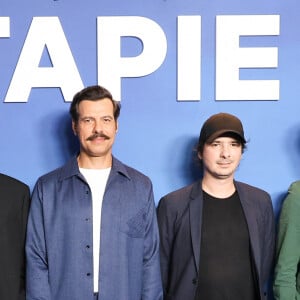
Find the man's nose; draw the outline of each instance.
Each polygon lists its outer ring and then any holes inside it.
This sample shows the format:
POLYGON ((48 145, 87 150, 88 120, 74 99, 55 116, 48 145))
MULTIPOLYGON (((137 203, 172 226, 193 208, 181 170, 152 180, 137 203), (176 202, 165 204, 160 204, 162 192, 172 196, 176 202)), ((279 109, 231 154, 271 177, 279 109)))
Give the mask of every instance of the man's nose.
POLYGON ((226 144, 222 144, 221 147, 221 156, 224 157, 230 157, 230 146, 226 144))
POLYGON ((93 127, 94 132, 97 132, 98 133, 102 131, 102 124, 101 120, 97 120, 97 118, 94 123, 94 129, 93 127))

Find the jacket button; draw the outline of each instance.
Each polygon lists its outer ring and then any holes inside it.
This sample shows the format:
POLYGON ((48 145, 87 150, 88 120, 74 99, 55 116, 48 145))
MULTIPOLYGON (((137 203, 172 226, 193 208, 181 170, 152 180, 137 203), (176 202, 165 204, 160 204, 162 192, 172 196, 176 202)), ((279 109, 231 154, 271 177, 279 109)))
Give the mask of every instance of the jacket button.
POLYGON ((193 284, 196 285, 198 281, 197 278, 194 278, 192 281, 193 284))
POLYGON ((92 274, 90 273, 85 274, 88 276, 89 276, 92 274))
POLYGON ((90 245, 86 245, 86 249, 89 249, 90 247, 90 245))

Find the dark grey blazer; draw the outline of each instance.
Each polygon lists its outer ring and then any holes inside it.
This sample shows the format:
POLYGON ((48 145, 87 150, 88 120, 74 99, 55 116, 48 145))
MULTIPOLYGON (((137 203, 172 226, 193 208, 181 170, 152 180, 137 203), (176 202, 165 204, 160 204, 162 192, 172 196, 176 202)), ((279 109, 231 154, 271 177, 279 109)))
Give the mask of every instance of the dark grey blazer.
MULTIPOLYGON (((200 254, 200 248, 203 198, 201 185, 201 181, 195 183, 171 193, 165 196, 160 200, 157 211, 161 244, 160 253, 162 277, 164 290, 164 300, 193 300, 196 292, 200 254)), ((262 190, 246 184, 234 181, 241 202, 248 226, 250 239, 258 281, 261 299, 267 299, 267 283, 272 266, 274 255, 275 233, 274 216, 271 199, 268 193, 262 190)))
POLYGON ((28 186, 17 180, 6 175, 0 174, 0 271, 0 300, 21 300, 25 299, 25 242, 27 218, 30 200, 30 192, 28 186))

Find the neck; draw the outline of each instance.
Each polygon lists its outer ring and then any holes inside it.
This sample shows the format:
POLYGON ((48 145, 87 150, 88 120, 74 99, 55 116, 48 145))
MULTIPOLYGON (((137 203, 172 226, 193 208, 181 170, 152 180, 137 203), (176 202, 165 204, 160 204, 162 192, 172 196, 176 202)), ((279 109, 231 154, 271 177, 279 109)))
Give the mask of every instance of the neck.
POLYGON ((111 155, 102 157, 95 157, 87 156, 82 153, 81 152, 77 158, 78 165, 80 168, 93 169, 103 169, 110 168, 112 165, 112 157, 111 155))
POLYGON ((234 183, 233 178, 220 179, 214 178, 209 178, 206 176, 204 176, 202 182, 202 189, 207 193, 217 198, 227 198, 232 195, 235 191, 236 189, 234 183))

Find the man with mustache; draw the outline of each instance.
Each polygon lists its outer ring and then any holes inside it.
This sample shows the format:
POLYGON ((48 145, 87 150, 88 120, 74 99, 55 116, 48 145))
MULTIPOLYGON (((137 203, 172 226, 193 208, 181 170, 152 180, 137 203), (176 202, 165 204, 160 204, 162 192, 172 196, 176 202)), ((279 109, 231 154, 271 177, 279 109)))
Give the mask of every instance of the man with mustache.
POLYGON ((246 145, 242 123, 237 117, 227 113, 220 113, 210 117, 204 124, 201 130, 197 148, 197 154, 201 162, 203 171, 203 178, 195 183, 164 196, 159 202, 158 211, 158 219, 161 243, 161 265, 164 295, 164 300, 228 300, 267 300, 267 283, 273 260, 274 246, 274 220, 272 204, 269 194, 258 188, 239 182, 234 179, 235 172, 239 164, 246 145))
POLYGON ((162 300, 162 291, 159 258, 159 237, 151 182, 148 177, 122 163, 111 154, 118 126, 120 107, 119 102, 115 101, 109 91, 100 86, 90 86, 77 93, 73 99, 70 109, 74 134, 78 137, 80 145, 79 154, 62 167, 41 177, 37 182, 34 189, 28 225, 26 249, 28 265, 27 272, 27 300, 39 299, 50 300, 162 300))

